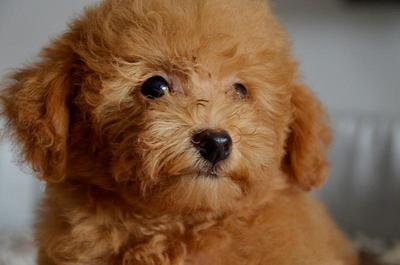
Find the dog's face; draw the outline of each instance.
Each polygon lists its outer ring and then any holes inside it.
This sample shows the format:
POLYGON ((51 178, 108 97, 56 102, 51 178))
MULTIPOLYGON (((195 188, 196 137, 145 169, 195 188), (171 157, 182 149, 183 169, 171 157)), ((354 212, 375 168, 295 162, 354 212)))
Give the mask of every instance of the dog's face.
POLYGON ((227 1, 207 0, 201 1, 115 0, 106 2, 87 11, 84 17, 71 25, 71 30, 43 52, 43 61, 14 75, 15 84, 6 89, 2 97, 9 126, 21 145, 26 160, 30 161, 41 177, 52 182, 73 180, 106 187, 143 200, 170 211, 216 210, 221 211, 233 209, 246 198, 259 199, 271 191, 289 183, 308 189, 320 183, 324 176, 326 146, 329 141, 329 135, 321 108, 311 94, 296 81, 296 66, 289 54, 286 36, 263 1, 227 1))

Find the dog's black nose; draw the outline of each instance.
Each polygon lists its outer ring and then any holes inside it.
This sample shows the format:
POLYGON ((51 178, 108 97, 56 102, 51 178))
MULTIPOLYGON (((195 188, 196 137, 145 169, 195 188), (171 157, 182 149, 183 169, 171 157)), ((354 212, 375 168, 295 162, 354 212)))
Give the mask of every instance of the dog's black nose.
POLYGON ((209 161, 214 165, 218 162, 227 159, 231 152, 232 148, 232 140, 230 136, 226 131, 222 130, 203 130, 193 136, 192 141, 193 144, 199 152, 203 158, 209 161))

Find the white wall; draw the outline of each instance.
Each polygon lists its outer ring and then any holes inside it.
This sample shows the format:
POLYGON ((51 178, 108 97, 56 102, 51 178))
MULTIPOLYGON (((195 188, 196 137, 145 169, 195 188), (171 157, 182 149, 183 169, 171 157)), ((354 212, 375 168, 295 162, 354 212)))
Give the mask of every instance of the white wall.
POLYGON ((384 114, 400 114, 400 4, 384 5, 380 4, 364 5, 349 5, 343 0, 274 0, 281 19, 287 27, 294 44, 295 53, 299 59, 306 83, 312 87, 331 111, 370 112, 384 114))

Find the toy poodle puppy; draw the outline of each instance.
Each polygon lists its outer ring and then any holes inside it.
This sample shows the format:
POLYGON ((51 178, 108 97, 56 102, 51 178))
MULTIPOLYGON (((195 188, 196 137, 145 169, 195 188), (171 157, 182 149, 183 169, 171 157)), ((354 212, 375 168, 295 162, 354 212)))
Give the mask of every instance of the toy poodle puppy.
POLYGON ((325 113, 313 95, 298 77, 297 66, 290 53, 287 36, 263 0, 107 0, 86 10, 85 14, 71 24, 68 31, 43 50, 39 61, 14 73, 0 97, 9 132, 19 147, 22 159, 30 163, 39 178, 47 182, 45 194, 37 215, 36 239, 39 250, 38 265, 257 265, 354 265, 357 260, 349 244, 317 201, 306 193, 322 183, 327 173, 326 156, 330 140, 330 132, 325 113))

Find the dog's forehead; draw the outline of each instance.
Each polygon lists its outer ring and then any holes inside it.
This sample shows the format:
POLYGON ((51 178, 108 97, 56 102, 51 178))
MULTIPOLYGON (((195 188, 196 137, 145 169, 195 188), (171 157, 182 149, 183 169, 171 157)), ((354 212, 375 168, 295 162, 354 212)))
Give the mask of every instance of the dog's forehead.
POLYGON ((172 82, 173 88, 175 91, 180 92, 186 95, 191 95, 200 96, 206 98, 211 98, 215 96, 215 92, 219 92, 231 86, 236 82, 240 82, 240 80, 236 73, 232 73, 224 75, 220 75, 220 73, 216 73, 214 74, 208 71, 193 71, 192 73, 183 77, 179 77, 173 75, 169 77, 172 82))
POLYGON ((155 64, 167 63, 180 65, 184 62, 200 61, 204 64, 217 61, 236 54, 247 54, 259 52, 268 49, 273 50, 277 43, 277 39, 283 38, 278 25, 270 13, 265 0, 232 0, 228 1, 220 0, 135 0, 110 0, 87 12, 87 18, 84 22, 85 40, 92 38, 99 48, 103 47, 108 49, 114 55, 118 57, 140 60, 146 60, 155 64))

